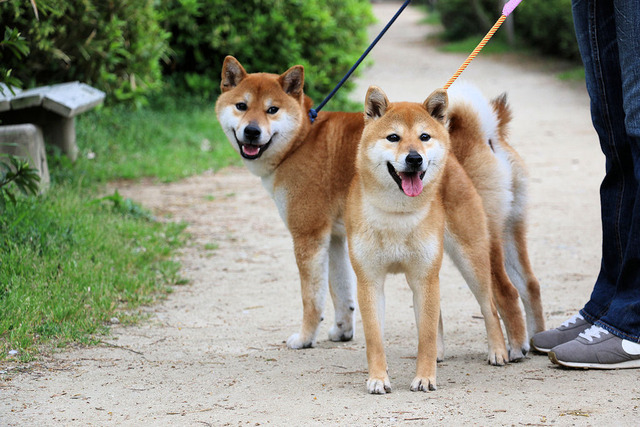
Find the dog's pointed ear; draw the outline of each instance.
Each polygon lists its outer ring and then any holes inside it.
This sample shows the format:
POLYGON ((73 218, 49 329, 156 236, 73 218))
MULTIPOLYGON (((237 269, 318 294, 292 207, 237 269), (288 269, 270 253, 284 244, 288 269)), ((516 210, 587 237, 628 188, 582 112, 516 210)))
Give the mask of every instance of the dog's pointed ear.
POLYGON ((385 93, 378 87, 374 86, 370 86, 367 92, 365 99, 365 120, 374 120, 383 116, 388 108, 389 101, 385 93))
POLYGON ((448 107, 448 95, 446 89, 437 89, 430 94, 428 98, 424 101, 423 105, 430 115, 440 122, 444 124, 446 120, 447 111, 448 107))
POLYGON ((293 97, 298 98, 302 95, 303 91, 304 83, 304 67, 301 65, 297 65, 290 68, 280 76, 278 80, 284 92, 292 96, 293 97))
POLYGON ((221 78, 221 92, 223 93, 228 91, 232 89, 238 85, 247 75, 247 73, 243 67, 237 59, 232 56, 227 56, 224 61, 222 69, 221 78))

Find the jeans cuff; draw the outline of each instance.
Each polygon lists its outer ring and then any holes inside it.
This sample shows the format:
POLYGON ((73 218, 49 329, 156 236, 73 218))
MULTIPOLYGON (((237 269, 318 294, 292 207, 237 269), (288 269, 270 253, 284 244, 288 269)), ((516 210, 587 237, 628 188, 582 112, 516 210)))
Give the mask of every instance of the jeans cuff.
POLYGON ((579 311, 580 316, 581 314, 585 320, 589 323, 593 325, 594 324, 599 320, 599 318, 591 315, 587 312, 586 312, 584 308, 579 311))
POLYGON ((594 324, 606 330, 612 334, 622 339, 630 341, 637 343, 640 343, 640 337, 628 334, 606 323, 601 320, 597 320, 594 324))

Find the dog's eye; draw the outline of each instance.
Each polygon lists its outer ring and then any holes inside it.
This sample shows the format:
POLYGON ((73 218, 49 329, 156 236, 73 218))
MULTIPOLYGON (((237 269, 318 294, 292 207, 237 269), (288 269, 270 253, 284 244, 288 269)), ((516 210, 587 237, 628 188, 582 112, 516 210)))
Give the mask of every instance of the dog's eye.
POLYGON ((242 102, 236 104, 236 108, 240 111, 246 111, 247 109, 248 108, 246 103, 242 102))
POLYGON ((421 141, 425 142, 430 140, 431 138, 431 136, 429 134, 423 133, 419 137, 421 141))
POLYGON ((279 111, 279 108, 274 106, 270 107, 269 107, 267 111, 267 114, 274 114, 279 111))
POLYGON ((400 136, 399 136, 396 134, 391 134, 387 136, 386 139, 391 142, 398 142, 400 140, 400 136))

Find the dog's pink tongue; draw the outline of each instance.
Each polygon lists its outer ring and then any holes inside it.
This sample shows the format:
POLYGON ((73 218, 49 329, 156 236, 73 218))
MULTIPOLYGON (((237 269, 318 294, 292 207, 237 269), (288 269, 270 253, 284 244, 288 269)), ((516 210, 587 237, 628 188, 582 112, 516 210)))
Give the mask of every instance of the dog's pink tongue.
POLYGON ((407 196, 414 197, 418 196, 423 190, 423 184, 419 176, 419 173, 407 173, 399 172, 398 174, 401 179, 402 187, 403 191, 407 196))
POLYGON ((259 146, 247 145, 243 145, 242 147, 243 153, 249 156, 253 156, 258 154, 260 150, 260 148, 259 146))

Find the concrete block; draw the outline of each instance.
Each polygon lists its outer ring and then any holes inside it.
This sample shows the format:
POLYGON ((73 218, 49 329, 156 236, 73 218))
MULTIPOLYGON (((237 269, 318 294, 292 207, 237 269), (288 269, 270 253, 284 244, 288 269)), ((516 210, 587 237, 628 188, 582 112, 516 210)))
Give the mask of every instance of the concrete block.
POLYGON ((77 82, 71 82, 51 86, 50 91, 45 94, 42 106, 44 108, 57 113, 66 118, 71 118, 83 112, 90 110, 103 102, 105 97, 105 93, 86 84, 77 82))
POLYGON ((0 83, 0 112, 7 111, 11 109, 11 105, 10 103, 13 98, 22 91, 21 89, 11 86, 11 88, 4 83, 0 83))
POLYGON ((73 162, 77 159, 78 149, 76 142, 75 125, 74 117, 101 104, 105 98, 105 93, 88 85, 76 81, 18 91, 12 94, 5 85, 0 86, 0 123, 7 125, 29 123, 39 126, 44 134, 46 143, 57 145, 73 162))
POLYGON ((11 109, 16 110, 30 107, 34 107, 42 105, 43 100, 46 94, 51 90, 51 86, 45 86, 41 87, 25 90, 16 95, 10 102, 11 104, 11 109))
POLYGON ((0 126, 0 153, 4 153, 24 158, 28 160, 30 165, 38 170, 41 179, 40 184, 40 192, 45 192, 50 183, 50 179, 42 131, 39 126, 32 124, 19 124, 17 125, 0 126))
POLYGON ((75 117, 69 118, 63 117, 58 114, 40 107, 33 107, 23 109, 7 111, 0 114, 0 120, 3 124, 10 125, 28 123, 34 124, 42 130, 45 139, 45 143, 57 146, 73 161, 77 160, 78 150, 76 141, 75 124, 75 117))

